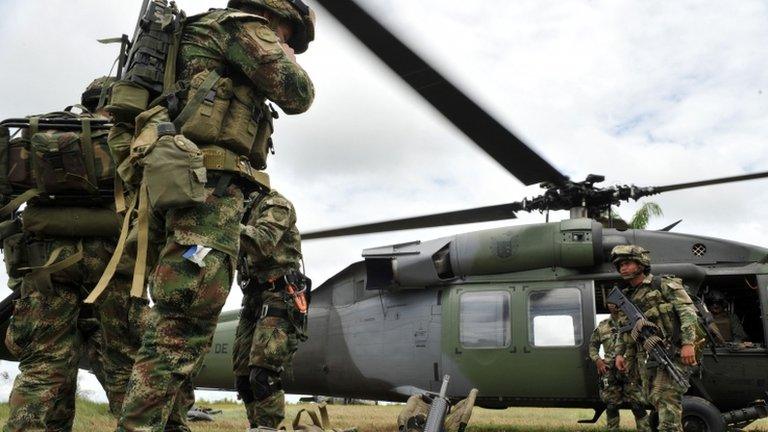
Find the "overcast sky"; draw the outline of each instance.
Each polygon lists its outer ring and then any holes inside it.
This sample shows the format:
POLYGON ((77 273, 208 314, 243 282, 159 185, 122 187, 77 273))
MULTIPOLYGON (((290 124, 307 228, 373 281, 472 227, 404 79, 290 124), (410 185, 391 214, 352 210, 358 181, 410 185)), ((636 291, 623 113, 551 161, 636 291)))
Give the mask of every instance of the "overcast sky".
MULTIPOLYGON (((367 0, 361 2, 408 43, 566 175, 579 181, 591 172, 606 175, 606 184, 662 185, 766 170, 768 63, 768 7, 764 1, 743 0, 726 6, 717 1, 483 0, 367 0)), ((268 168, 274 186, 295 202, 302 231, 514 201, 540 193, 538 186, 525 187, 452 127, 322 10, 318 11, 317 39, 299 61, 311 74, 317 89, 317 101, 306 115, 279 118, 275 139, 277 151, 268 168)), ((34 1, 0 0, 0 56, 3 60, 0 119, 59 109, 76 102, 88 81, 108 72, 118 48, 97 44, 94 40, 132 32, 140 1, 56 0, 34 1)), ((676 230, 768 246, 766 180, 670 193, 652 199, 663 207, 665 216, 650 223, 655 229, 681 219, 685 220, 676 230)), ((305 242, 304 249, 308 273, 318 284, 359 258, 363 248, 504 225, 544 221, 538 212, 512 221, 305 242)), ((180 5, 191 14, 224 5, 225 1, 182 0, 180 5)), ((237 308, 242 295, 235 287, 225 309, 237 308)), ((102 397, 91 375, 83 385, 102 397)), ((0 383, 0 400, 6 400, 11 385, 0 383)), ((620 212, 629 217, 637 205, 622 205, 620 212)), ((3 369, 13 372, 16 364, 3 362, 3 369)))

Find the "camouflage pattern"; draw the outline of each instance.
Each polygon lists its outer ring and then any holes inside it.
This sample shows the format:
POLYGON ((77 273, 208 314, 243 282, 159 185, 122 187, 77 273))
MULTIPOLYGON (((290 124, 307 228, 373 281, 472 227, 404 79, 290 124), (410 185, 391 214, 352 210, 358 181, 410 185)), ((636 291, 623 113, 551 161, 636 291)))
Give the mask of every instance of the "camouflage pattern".
MULTIPOLYGON (((264 18, 234 10, 216 10, 211 12, 189 18, 183 32, 178 64, 184 66, 179 75, 179 79, 188 80, 201 71, 226 67, 232 73, 232 77, 241 76, 264 96, 276 104, 287 114, 296 114, 306 111, 310 106, 314 98, 314 87, 307 73, 285 53, 277 37, 264 18)), ((236 85, 244 83, 235 81, 236 85)))
MULTIPOLYGON (((648 274, 637 287, 629 287, 624 289, 626 295, 644 314, 652 322, 662 330, 670 353, 674 356, 680 370, 690 377, 698 368, 684 365, 679 358, 681 346, 690 344, 695 346, 698 363, 701 364, 702 351, 697 346, 703 340, 695 308, 680 279, 672 277, 662 277, 659 290, 653 287, 653 274, 648 274)), ((660 421, 659 432, 682 432, 682 396, 688 388, 680 388, 669 376, 665 369, 650 362, 642 348, 636 345, 629 334, 625 333, 617 344, 617 353, 637 352, 637 358, 627 360, 629 366, 638 368, 641 377, 644 397, 658 412, 660 421)))
POLYGON ((165 228, 169 235, 159 257, 157 265, 149 281, 149 291, 154 304, 147 314, 146 327, 128 387, 128 392, 118 427, 118 431, 162 431, 174 410, 174 404, 179 398, 179 391, 196 376, 202 365, 203 357, 210 347, 218 316, 229 292, 234 272, 234 256, 239 246, 239 224, 243 211, 243 195, 238 186, 230 185, 222 197, 213 196, 213 188, 206 188, 206 202, 193 207, 169 210, 165 215, 165 228), (203 269, 182 256, 191 245, 200 245, 214 248, 205 256, 203 269))
POLYGON ((298 53, 302 53, 306 51, 310 42, 314 40, 315 26, 315 15, 313 10, 307 6, 307 14, 302 12, 288 0, 229 0, 228 7, 239 9, 258 14, 261 10, 265 9, 290 22, 293 24, 293 35, 287 43, 298 53))
MULTIPOLYGON (((263 286, 290 272, 299 269, 301 257, 300 237, 296 224, 296 214, 292 203, 274 189, 265 195, 252 194, 245 226, 241 226, 241 254, 238 273, 241 285, 244 289, 243 307, 236 333, 233 355, 234 374, 243 380, 249 376, 250 369, 258 366, 274 372, 273 381, 280 386, 279 374, 287 371, 290 375, 290 366, 299 341, 304 335, 300 333, 303 323, 293 322, 282 317, 269 316, 258 319, 264 307, 288 311, 289 316, 300 316, 294 302, 282 289, 268 288, 263 286)), ((251 427, 264 426, 275 428, 284 418, 284 393, 281 389, 263 400, 246 402, 246 410, 251 427)))
POLYGON ((639 246, 633 245, 620 245, 614 247, 611 252, 610 260, 618 270, 618 266, 621 261, 628 260, 632 260, 637 262, 649 270, 651 266, 650 255, 649 251, 639 246))
MULTIPOLYGON (((411 395, 398 415, 397 423, 399 432, 423 432, 426 421, 429 411, 431 402, 422 395, 411 395)), ((452 406, 444 422, 444 432, 463 432, 469 422, 477 394, 477 389, 472 389, 467 397, 458 402, 452 406)))
POLYGON ((246 276, 261 283, 273 280, 286 274, 292 270, 299 270, 301 259, 301 241, 299 232, 296 226, 297 219, 295 210, 291 202, 284 197, 277 191, 273 189, 265 196, 254 193, 251 197, 252 204, 248 213, 248 220, 240 227, 242 251, 240 265, 240 277, 246 276))
POLYGON ((73 419, 78 364, 83 351, 87 352, 94 371, 106 390, 113 413, 119 412, 132 364, 131 350, 135 348, 125 337, 107 340, 105 334, 123 334, 131 325, 120 318, 128 315, 113 316, 96 324, 93 317, 101 318, 115 310, 129 310, 125 302, 129 288, 129 280, 123 276, 116 277, 103 300, 92 312, 81 304, 100 276, 113 248, 112 241, 101 239, 61 239, 32 241, 29 246, 30 251, 37 251, 34 258, 30 258, 30 265, 40 265, 46 262, 54 250, 62 248, 57 262, 75 254, 78 248, 78 242, 82 242, 83 259, 71 266, 51 274, 50 279, 29 274, 25 275, 21 283, 22 297, 17 301, 5 339, 8 349, 19 358, 20 373, 15 380, 9 401, 10 415, 3 431, 36 430, 70 430, 73 419))
MULTIPOLYGON (((620 338, 619 329, 623 324, 619 318, 612 316, 601 321, 591 335, 589 346, 589 356, 595 362, 600 358, 599 354, 600 346, 603 346, 605 356, 604 361, 609 370, 600 377, 600 398, 606 405, 607 430, 618 431, 620 426, 619 407, 624 404, 630 404, 635 418, 636 426, 638 431, 650 431, 649 419, 642 407, 644 403, 638 369, 634 365, 625 373, 619 372, 615 367, 614 362, 618 340, 620 338)), ((629 358, 634 360, 634 354, 628 354, 629 358)))

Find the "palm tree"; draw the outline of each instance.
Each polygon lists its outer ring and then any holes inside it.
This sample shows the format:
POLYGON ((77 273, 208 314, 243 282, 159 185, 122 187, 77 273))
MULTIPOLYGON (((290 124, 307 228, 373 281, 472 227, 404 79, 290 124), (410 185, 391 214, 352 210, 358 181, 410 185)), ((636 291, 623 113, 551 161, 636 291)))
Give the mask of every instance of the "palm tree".
POLYGON ((646 202, 636 211, 629 222, 629 226, 633 229, 646 229, 651 218, 657 216, 663 216, 663 212, 660 206, 654 202, 646 202))
POLYGON ((598 220, 605 226, 609 226, 621 229, 646 229, 651 218, 658 216, 663 216, 663 212, 660 206, 653 202, 646 202, 636 211, 629 222, 622 218, 615 207, 611 207, 610 219, 606 213, 598 220))

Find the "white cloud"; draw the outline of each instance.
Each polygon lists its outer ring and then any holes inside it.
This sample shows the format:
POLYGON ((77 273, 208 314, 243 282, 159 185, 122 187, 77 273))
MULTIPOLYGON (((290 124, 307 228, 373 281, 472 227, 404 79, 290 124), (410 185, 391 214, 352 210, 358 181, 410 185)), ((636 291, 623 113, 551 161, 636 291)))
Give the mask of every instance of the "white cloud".
MULTIPOLYGON (((509 126, 562 171, 578 181, 589 173, 605 173, 608 183, 633 183, 643 186, 669 184, 763 170, 767 164, 768 60, 763 54, 768 37, 768 13, 764 1, 746 0, 730 4, 726 12, 716 1, 596 1, 486 0, 470 3, 458 0, 365 0, 364 4, 504 124, 509 126)), ((275 185, 297 204, 301 230, 313 229, 513 201, 539 193, 538 187, 524 187, 435 113, 321 9, 319 13, 318 38, 307 54, 298 58, 314 78, 318 90, 316 104, 308 114, 294 117, 282 116, 277 125, 277 154, 269 168, 275 185)), ((116 47, 95 44, 94 39, 131 33, 138 3, 88 0, 32 2, 5 0, 0 23, 0 55, 4 60, 0 114, 2 118, 58 109, 77 101, 81 90, 91 79, 109 70, 116 47)), ((762 199, 765 180, 661 195, 652 199, 664 208, 665 218, 652 223, 658 227, 684 218, 679 230, 768 246, 768 205, 762 199)), ((362 248, 471 230, 504 222, 308 242, 303 246, 309 272, 318 284, 359 257, 362 248)), ((193 13, 223 3, 184 0, 181 6, 193 13)), ((543 221, 541 214, 522 215, 517 223, 543 221)), ((239 306, 239 291, 235 287, 226 308, 239 306)), ((637 206, 621 205, 621 214, 630 214, 637 206)))

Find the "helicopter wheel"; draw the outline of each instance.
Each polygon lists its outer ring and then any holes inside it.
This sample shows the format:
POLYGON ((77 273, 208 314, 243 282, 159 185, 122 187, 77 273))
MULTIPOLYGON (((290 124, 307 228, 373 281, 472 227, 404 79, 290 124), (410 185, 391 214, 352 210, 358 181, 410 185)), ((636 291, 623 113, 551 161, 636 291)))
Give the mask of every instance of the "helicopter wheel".
POLYGON ((725 422, 720 411, 708 400, 695 396, 683 396, 683 411, 682 424, 684 432, 726 432, 726 427, 725 422))

